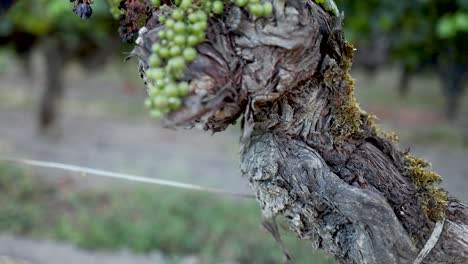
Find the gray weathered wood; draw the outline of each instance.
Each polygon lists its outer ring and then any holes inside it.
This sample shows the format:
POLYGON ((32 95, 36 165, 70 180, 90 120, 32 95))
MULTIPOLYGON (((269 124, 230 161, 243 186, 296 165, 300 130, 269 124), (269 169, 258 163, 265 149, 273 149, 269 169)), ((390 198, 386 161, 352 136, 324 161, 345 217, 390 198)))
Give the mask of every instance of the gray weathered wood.
MULTIPOLYGON (((412 263, 430 236, 436 220, 424 215, 421 196, 426 190, 415 185, 411 176, 405 168, 405 156, 390 139, 381 136, 372 124, 370 116, 354 104, 353 83, 348 73, 353 51, 344 41, 340 18, 327 13, 318 5, 311 1, 301 0, 273 0, 274 16, 267 18, 255 18, 237 7, 226 8, 225 15, 211 19, 206 42, 197 47, 200 54, 189 66, 185 78, 191 82, 191 93, 184 101, 184 108, 166 117, 165 124, 170 127, 197 126, 217 132, 223 130, 242 116, 243 134, 241 140, 241 170, 255 192, 265 217, 272 218, 278 215, 286 217, 290 228, 315 248, 323 249, 334 255, 339 263, 412 263)), ((449 195, 445 226, 440 239, 423 263, 468 263, 468 207, 449 195)), ((153 19, 149 19, 147 31, 142 31, 139 42, 133 53, 139 59, 143 76, 152 42, 157 41, 157 31, 161 29, 153 19)))

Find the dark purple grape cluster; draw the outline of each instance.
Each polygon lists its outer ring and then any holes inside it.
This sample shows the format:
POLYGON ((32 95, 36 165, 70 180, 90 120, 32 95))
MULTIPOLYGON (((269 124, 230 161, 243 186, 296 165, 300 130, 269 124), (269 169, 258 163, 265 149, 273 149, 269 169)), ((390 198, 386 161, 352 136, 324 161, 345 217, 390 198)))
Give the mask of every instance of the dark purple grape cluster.
POLYGON ((91 1, 87 0, 71 0, 69 1, 74 3, 73 12, 78 15, 81 19, 86 19, 90 18, 93 12, 93 11, 90 5, 91 3, 91 1))
POLYGON ((120 26, 118 29, 119 34, 124 43, 130 43, 135 40, 138 35, 138 31, 142 26, 142 21, 146 21, 147 17, 152 14, 152 6, 149 1, 127 0, 121 0, 119 4, 118 9, 122 12, 118 18, 120 26))

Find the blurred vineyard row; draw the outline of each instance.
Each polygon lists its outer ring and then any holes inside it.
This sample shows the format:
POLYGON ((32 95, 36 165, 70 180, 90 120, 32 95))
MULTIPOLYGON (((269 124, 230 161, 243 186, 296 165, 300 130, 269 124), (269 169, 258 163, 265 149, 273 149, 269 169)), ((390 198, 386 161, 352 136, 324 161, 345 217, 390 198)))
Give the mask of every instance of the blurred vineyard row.
POLYGON ((419 0, 409 1, 375 0, 361 1, 337 0, 345 14, 345 28, 348 39, 356 45, 357 51, 355 63, 355 67, 363 69, 371 74, 389 64, 397 64, 401 69, 401 75, 398 89, 403 97, 408 93, 409 85, 409 79, 416 74, 434 74, 439 78, 442 91, 446 101, 445 112, 448 118, 454 119, 459 110, 460 98, 462 96, 468 71, 468 54, 466 50, 468 43, 468 0, 419 0))
POLYGON ((38 123, 40 129, 44 132, 52 127, 56 121, 65 87, 64 77, 65 67, 71 62, 77 62, 90 73, 98 73, 100 68, 114 56, 121 56, 124 49, 116 31, 118 23, 109 11, 109 5, 107 1, 103 0, 96 1, 93 5, 93 15, 91 20, 82 20, 72 12, 73 4, 66 0, 45 0, 29 1, 19 0, 5 15, 0 18, 0 47, 11 50, 16 54, 24 71, 25 78, 33 79, 32 74, 31 54, 36 51, 42 55, 44 64, 45 80, 39 108, 38 123))

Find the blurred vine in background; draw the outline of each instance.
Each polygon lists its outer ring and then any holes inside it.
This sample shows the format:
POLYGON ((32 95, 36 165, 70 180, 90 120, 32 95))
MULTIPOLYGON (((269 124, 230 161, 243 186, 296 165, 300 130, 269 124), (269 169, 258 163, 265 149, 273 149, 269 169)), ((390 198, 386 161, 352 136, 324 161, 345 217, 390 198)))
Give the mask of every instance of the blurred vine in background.
POLYGON ((379 31, 391 34, 392 42, 392 57, 396 60, 414 64, 440 53, 442 49, 450 48, 458 55, 456 59, 467 63, 468 59, 464 51, 468 37, 468 0, 427 0, 405 1, 381 0, 355 1, 336 0, 344 11, 346 18, 345 26, 348 38, 351 42, 368 37, 373 32, 379 31))
POLYGON ((70 40, 72 46, 74 41, 78 43, 81 37, 100 39, 108 34, 107 32, 114 32, 115 24, 109 23, 110 19, 109 8, 106 1, 96 1, 93 7, 93 23, 80 21, 79 17, 70 15, 71 6, 69 1, 63 0, 38 0, 34 1, 20 1, 0 20, 0 37, 11 34, 13 31, 26 33, 37 36, 47 36, 51 34, 58 34, 70 40))
POLYGON ((437 74, 441 81, 444 95, 447 100, 447 116, 453 119, 458 107, 458 101, 461 96, 468 69, 468 54, 465 49, 468 45, 468 0, 420 0, 410 1, 376 0, 359 1, 337 0, 338 6, 345 12, 345 28, 348 40, 356 44, 363 54, 371 54, 372 48, 365 49, 367 43, 371 43, 377 37, 385 36, 385 44, 389 58, 386 62, 398 63, 403 66, 403 75, 400 85, 400 92, 406 93, 407 79, 406 74, 412 74, 424 70, 429 70, 437 74))

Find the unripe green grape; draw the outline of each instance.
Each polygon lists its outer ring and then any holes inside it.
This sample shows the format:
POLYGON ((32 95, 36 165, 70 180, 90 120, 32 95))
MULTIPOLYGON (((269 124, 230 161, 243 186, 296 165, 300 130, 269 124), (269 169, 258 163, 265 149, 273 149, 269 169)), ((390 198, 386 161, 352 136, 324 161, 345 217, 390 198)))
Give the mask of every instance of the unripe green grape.
POLYGON ((181 57, 175 57, 170 59, 169 58, 168 65, 171 70, 179 71, 184 69, 185 65, 185 60, 181 57))
POLYGON ((187 40, 187 44, 190 46, 194 46, 199 43, 199 38, 198 40, 197 36, 193 35, 189 35, 191 36, 188 36, 187 40))
POLYGON ((207 18, 207 14, 203 11, 201 10, 197 10, 199 11, 196 11, 195 15, 197 16, 197 21, 206 21, 208 17, 207 18))
POLYGON ((159 7, 161 3, 161 1, 159 0, 152 0, 151 2, 153 6, 159 7))
POLYGON ((168 18, 164 24, 167 30, 168 29, 173 29, 175 24, 176 23, 174 19, 169 18, 169 20, 168 18))
POLYGON ((169 48, 165 47, 161 47, 160 52, 159 50, 159 55, 163 58, 169 58, 170 54, 169 48))
POLYGON ((262 16, 264 13, 264 9, 262 5, 260 4, 252 4, 248 6, 249 10, 252 14, 252 15, 257 16, 262 16))
POLYGON ((160 51, 162 46, 161 45, 160 43, 154 43, 152 46, 152 52, 158 54, 159 54, 160 51))
POLYGON ((203 32, 198 32, 196 35, 197 39, 197 43, 201 43, 202 42, 206 39, 206 35, 205 32, 201 31, 203 32))
POLYGON ((158 37, 161 39, 166 39, 166 31, 164 30, 162 30, 158 32, 158 37))
POLYGON ((185 10, 189 9, 192 5, 192 1, 190 0, 182 0, 180 4, 180 7, 185 10))
POLYGON ((268 16, 271 15, 273 10, 273 6, 271 2, 265 2, 263 5, 263 14, 264 16, 268 16))
POLYGON ((163 115, 163 114, 160 110, 154 109, 153 108, 150 112, 150 116, 153 118, 157 119, 161 119, 163 115))
POLYGON ((210 13, 212 10, 212 3, 213 2, 210 1, 206 2, 203 6, 203 10, 208 13, 210 13))
POLYGON ((169 109, 170 107, 171 109, 172 110, 176 110, 180 108, 182 104, 181 99, 178 99, 180 98, 173 96, 175 97, 172 97, 168 98, 169 109))
POLYGON ((174 38, 175 34, 175 32, 173 30, 169 29, 165 31, 166 35, 166 39, 171 40, 174 38))
POLYGON ((240 7, 244 7, 248 5, 247 4, 250 2, 247 0, 235 0, 235 5, 240 7))
POLYGON ((186 29, 185 23, 181 21, 179 21, 175 23, 174 27, 174 31, 177 33, 181 33, 185 32, 185 27, 186 29))
POLYGON ((188 94, 190 87, 188 83, 186 82, 181 82, 179 83, 178 84, 178 92, 179 96, 184 96, 188 94))
POLYGON ((198 15, 197 17, 196 13, 190 13, 188 17, 188 20, 193 23, 198 21, 198 15))
POLYGON ((183 35, 176 35, 174 38, 174 42, 175 44, 180 46, 184 46, 186 42, 186 37, 183 35))
POLYGON ((175 83, 171 83, 167 85, 164 90, 165 94, 169 97, 173 97, 177 96, 179 91, 178 92, 177 84, 175 83))
POLYGON ((159 80, 163 78, 165 74, 163 69, 161 68, 149 68, 146 72, 147 77, 150 79, 155 80, 159 80))
POLYGON ((174 57, 181 54, 182 53, 182 49, 178 46, 174 46, 170 48, 170 56, 173 57, 174 57))
POLYGON ((150 98, 146 98, 144 102, 145 107, 149 109, 151 109, 153 106, 152 100, 150 98))
POLYGON ((151 54, 148 60, 148 63, 150 67, 156 67, 160 66, 161 62, 161 60, 159 56, 157 54, 153 53, 152 56, 151 54))
POLYGON ((190 27, 192 28, 194 33, 197 34, 205 31, 207 26, 207 25, 206 21, 205 23, 201 22, 197 22, 190 27))
POLYGON ((249 2, 249 4, 258 4, 259 2, 259 0, 248 0, 249 2))
POLYGON ((161 24, 165 24, 167 20, 167 17, 165 16, 160 16, 159 19, 159 21, 161 24))
POLYGON ((164 89, 165 85, 166 87, 167 82, 163 79, 159 79, 155 81, 155 87, 160 90, 164 89))
POLYGON ((214 1, 213 4, 212 9, 213 13, 217 14, 221 14, 222 13, 224 8, 224 4, 220 1, 214 1))
POLYGON ((150 97, 154 97, 159 95, 161 94, 161 90, 156 87, 150 87, 152 88, 148 89, 148 94, 150 97))
POLYGON ((174 18, 176 20, 182 20, 184 17, 184 13, 183 11, 179 9, 175 9, 172 13, 172 18, 174 18))
POLYGON ((163 95, 159 95, 154 97, 153 97, 152 101, 153 101, 154 106, 160 108, 160 109, 168 106, 168 104, 167 97, 163 95))
POLYGON ((184 49, 183 54, 185 60, 189 62, 194 60, 196 58, 197 52, 194 48, 190 47, 188 47, 184 49))

